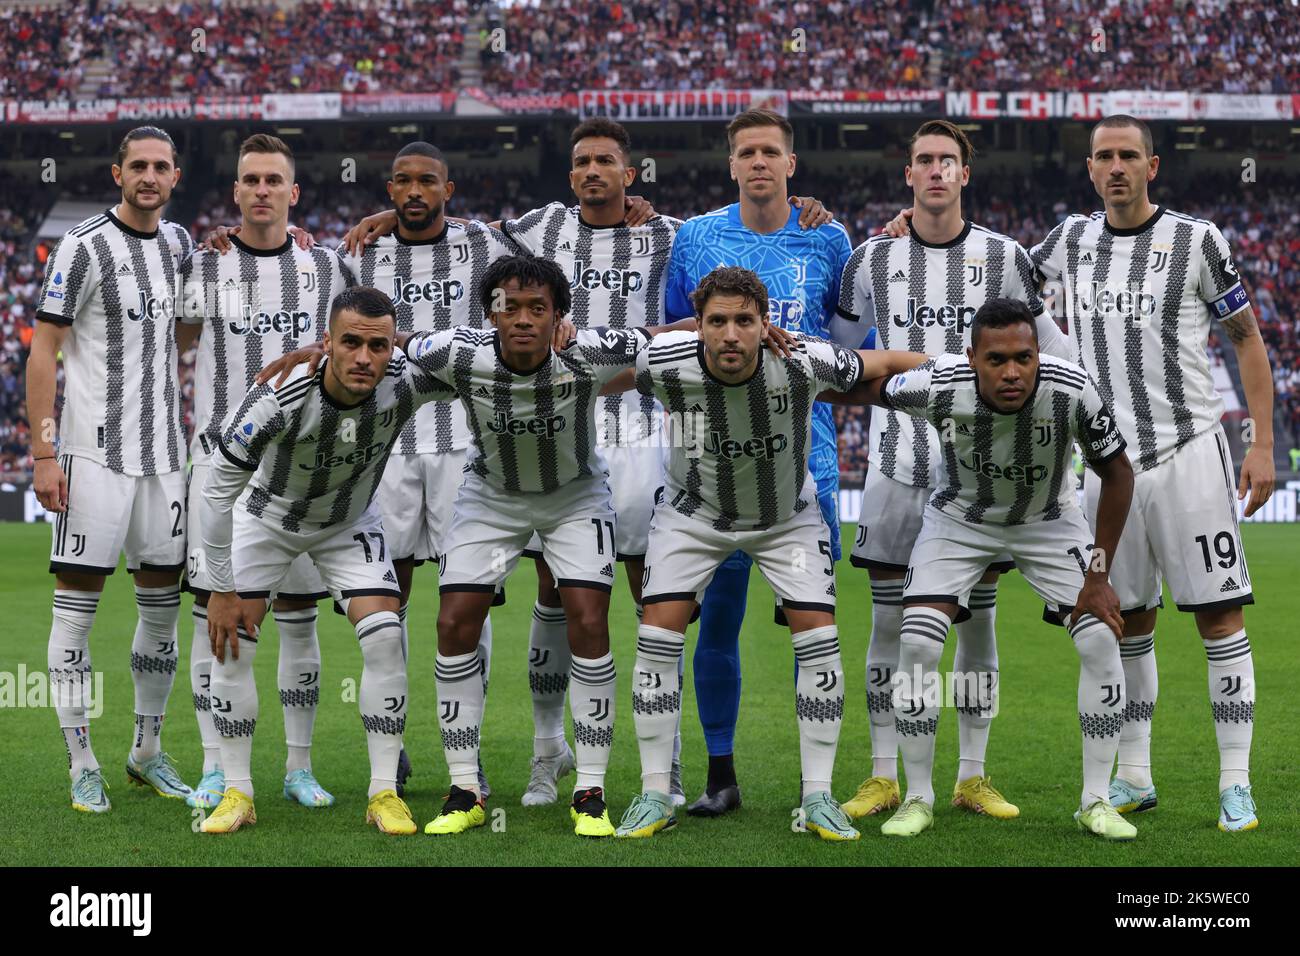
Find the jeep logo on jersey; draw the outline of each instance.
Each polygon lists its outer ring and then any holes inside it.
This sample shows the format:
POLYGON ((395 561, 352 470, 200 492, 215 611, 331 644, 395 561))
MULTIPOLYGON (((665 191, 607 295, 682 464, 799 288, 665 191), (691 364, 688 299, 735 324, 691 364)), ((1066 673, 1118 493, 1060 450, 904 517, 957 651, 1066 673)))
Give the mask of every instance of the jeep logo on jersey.
POLYGON ((383 454, 387 446, 384 442, 376 442, 363 449, 357 449, 345 455, 334 455, 326 456, 318 451, 311 463, 300 462, 298 466, 303 469, 313 471, 351 465, 368 464, 383 454))
POLYGON ((152 293, 143 289, 138 289, 139 305, 138 309, 127 308, 127 317, 132 321, 140 321, 145 318, 173 320, 174 316, 174 298, 170 296, 156 296, 152 293))
POLYGON ((591 267, 581 260, 575 260, 571 280, 571 288, 595 291, 602 288, 624 298, 641 290, 644 285, 644 277, 640 271, 609 268, 603 271, 591 267))
POLYGON ((799 329, 804 311, 804 305, 802 300, 769 298, 769 319, 772 324, 785 329, 799 329))
POLYGON ((786 450, 789 444, 788 437, 782 433, 760 438, 756 437, 742 442, 734 439, 724 438, 718 431, 710 431, 704 442, 704 450, 710 454, 731 460, 744 456, 757 459, 762 458, 771 459, 786 450))
POLYGON ((1031 465, 1027 466, 1017 465, 1001 466, 976 451, 972 453, 969 460, 958 457, 959 464, 987 478, 1002 479, 1018 483, 1028 487, 1038 481, 1046 480, 1049 471, 1045 465, 1031 465))
POLYGON ((431 280, 422 284, 407 281, 407 277, 397 275, 393 276, 393 291, 392 298, 394 302, 407 305, 423 301, 438 305, 446 306, 463 298, 465 294, 463 283, 456 279, 431 280))
POLYGON ((545 418, 536 417, 527 419, 514 418, 503 412, 497 412, 488 423, 488 428, 493 432, 500 435, 521 435, 526 433, 531 435, 548 438, 553 438, 567 428, 564 416, 556 415, 545 418))
POLYGON ((311 313, 304 311, 289 312, 281 310, 273 313, 262 311, 254 311, 250 305, 244 305, 242 316, 229 322, 228 327, 231 333, 237 335, 245 335, 249 334, 264 335, 269 333, 286 334, 290 333, 296 338, 300 337, 310 330, 313 324, 311 313))
POLYGON ((892 322, 899 328, 921 327, 926 328, 937 326, 963 333, 971 327, 976 308, 972 306, 955 307, 950 305, 944 305, 937 308, 920 303, 913 297, 908 297, 905 315, 892 315, 892 322))
POLYGON ((1076 296, 1076 300, 1081 311, 1085 313, 1096 312, 1105 317, 1113 315, 1128 319, 1140 317, 1147 318, 1154 316, 1156 308, 1155 297, 1141 288, 1121 288, 1117 291, 1106 287, 1101 283, 1093 281, 1079 284, 1076 296))

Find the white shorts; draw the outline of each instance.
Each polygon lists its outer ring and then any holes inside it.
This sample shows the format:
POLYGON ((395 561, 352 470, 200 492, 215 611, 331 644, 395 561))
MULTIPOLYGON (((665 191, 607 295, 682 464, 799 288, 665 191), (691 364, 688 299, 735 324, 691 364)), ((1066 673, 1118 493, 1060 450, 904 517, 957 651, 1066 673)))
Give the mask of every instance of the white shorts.
POLYGON ((244 598, 283 596, 290 569, 300 556, 308 555, 318 570, 328 593, 339 603, 358 596, 381 595, 400 600, 400 593, 378 510, 373 504, 352 523, 337 525, 308 534, 287 532, 276 524, 253 517, 238 503, 234 510, 233 549, 232 558, 237 592, 244 598))
MULTIPOLYGON (((194 464, 191 469, 188 491, 188 539, 191 544, 190 554, 182 584, 183 589, 204 596, 211 594, 211 586, 205 565, 197 556, 203 540, 200 509, 198 501, 211 466, 207 464, 194 464)), ((292 563, 287 574, 273 597, 293 601, 316 601, 329 596, 319 573, 308 554, 301 554, 292 563)), ((236 512, 241 508, 237 503, 236 512)))
MULTIPOLYGON (((622 561, 644 559, 648 544, 648 534, 657 494, 665 485, 664 446, 647 444, 643 445, 602 446, 600 450, 609 468, 609 480, 617 522, 617 560, 622 561)), ((533 535, 524 551, 524 556, 534 558, 542 557, 538 535, 533 535)))
POLYGON ((89 459, 64 454, 57 459, 67 478, 67 511, 57 515, 53 524, 50 573, 64 571, 111 576, 125 550, 128 571, 180 572, 186 560, 185 475, 183 471, 144 477, 121 475, 89 459))
MULTIPOLYGON (((851 565, 871 570, 905 572, 910 562, 910 557, 921 529, 923 515, 932 489, 914 487, 890 478, 877 468, 869 468, 865 478, 856 538, 850 557, 851 565)), ((1005 553, 989 564, 988 570, 1009 571, 1016 565, 1005 553)))
POLYGON ((513 570, 535 531, 544 557, 559 587, 586 587, 609 591, 614 581, 616 557, 616 522, 611 493, 604 478, 576 480, 546 494, 511 494, 497 491, 476 475, 468 472, 457 494, 439 570, 440 591, 495 591, 513 570))
POLYGON ((452 505, 462 480, 468 450, 462 449, 441 454, 389 455, 376 497, 394 559, 422 561, 437 558, 441 553, 452 515, 452 505))
POLYGON ((698 601, 720 565, 737 550, 743 551, 755 562, 785 609, 834 611, 836 602, 835 581, 829 530, 816 502, 765 531, 716 531, 709 522, 683 516, 667 502, 657 505, 652 520, 643 583, 643 604, 681 600, 698 601))
MULTIPOLYGON (((1109 578, 1125 612, 1160 607, 1163 576, 1180 611, 1210 610, 1255 603, 1237 519, 1234 475, 1222 427, 1217 425, 1188 442, 1168 460, 1136 476, 1132 503, 1109 578)), ((1089 471, 1085 479, 1085 513, 1094 528, 1101 481, 1089 471)))
POLYGON ((1091 556, 1091 536, 1084 515, 1076 508, 1067 509, 1059 519, 1010 526, 987 524, 975 524, 955 519, 927 505, 920 534, 913 549, 905 577, 904 604, 933 603, 955 603, 960 607, 957 623, 969 618, 969 594, 991 563, 1008 554, 1023 576, 1047 607, 1046 619, 1059 623, 1060 617, 1073 608, 1084 580, 1085 571, 1091 556))

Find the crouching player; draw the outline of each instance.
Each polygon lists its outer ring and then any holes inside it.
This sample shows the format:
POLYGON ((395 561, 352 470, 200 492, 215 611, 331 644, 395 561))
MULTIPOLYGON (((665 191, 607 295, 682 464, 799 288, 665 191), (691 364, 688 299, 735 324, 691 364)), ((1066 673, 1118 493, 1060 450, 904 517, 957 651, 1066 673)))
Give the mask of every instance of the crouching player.
MULTIPOLYGON (((968 605, 971 592, 992 560, 1006 552, 1047 607, 1047 618, 1066 624, 1081 661, 1077 700, 1083 747, 1083 789, 1076 820, 1081 828, 1109 840, 1131 840, 1137 832, 1108 802, 1109 772, 1116 756, 1125 707, 1125 687, 1118 642, 1123 626, 1118 600, 1107 575, 1128 514, 1134 478, 1116 422, 1087 373, 1075 364, 1039 353, 1034 317, 1024 302, 1000 298, 987 301, 975 314, 966 355, 943 355, 916 369, 864 388, 873 403, 925 419, 938 430, 942 475, 927 505, 905 578, 900 658, 892 689, 896 726, 909 790, 901 807, 880 829, 887 836, 915 836, 932 826, 934 797, 931 776, 940 704, 938 665, 949 626, 968 605), (1095 541, 1075 497, 1071 460, 1075 441, 1102 484, 1095 541)), ((996 693, 973 675, 955 675, 958 680, 974 677, 981 695, 996 693)))
POLYGON ((836 598, 830 534, 817 503, 817 488, 808 468, 813 402, 825 391, 843 393, 866 379, 911 369, 927 359, 923 354, 885 351, 855 352, 818 339, 796 337, 792 353, 784 358, 761 355, 760 342, 769 332, 768 290, 754 272, 736 267, 719 267, 704 277, 692 295, 699 330, 660 336, 637 358, 635 385, 641 393, 659 398, 680 435, 672 444, 663 500, 656 506, 650 530, 643 591, 644 619, 639 630, 632 706, 640 750, 644 792, 628 807, 616 835, 644 838, 676 824, 668 795, 674 735, 681 705, 676 672, 693 606, 720 566, 737 549, 749 554, 780 598, 790 626, 797 664, 796 709, 802 761, 802 816, 808 828, 829 840, 853 840, 860 836, 830 795, 832 770, 843 713, 844 683, 834 614, 836 598))
POLYGON ((278 590, 297 557, 308 553, 355 628, 364 659, 358 700, 372 768, 366 820, 388 834, 416 833, 410 811, 394 790, 407 706, 407 678, 402 648, 398 585, 374 498, 390 448, 418 407, 431 400, 450 400, 451 390, 394 352, 396 330, 393 304, 381 291, 354 286, 334 298, 324 342, 326 360, 313 374, 295 376, 279 387, 256 385, 226 422, 200 500, 203 548, 191 555, 207 574, 212 591, 207 610, 214 662, 211 681, 212 711, 219 734, 226 789, 219 806, 201 825, 202 832, 225 833, 256 822, 250 764, 258 704, 253 674, 259 628, 267 608, 267 598, 278 590))

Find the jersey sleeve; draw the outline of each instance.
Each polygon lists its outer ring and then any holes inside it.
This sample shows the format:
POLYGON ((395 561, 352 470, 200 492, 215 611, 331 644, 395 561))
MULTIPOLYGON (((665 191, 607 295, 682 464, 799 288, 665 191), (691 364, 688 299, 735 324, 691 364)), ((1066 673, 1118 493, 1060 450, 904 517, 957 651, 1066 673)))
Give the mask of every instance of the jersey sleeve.
POLYGON ((839 293, 836 311, 839 316, 850 321, 856 322, 871 316, 871 297, 869 275, 867 243, 863 243, 850 254, 844 265, 839 284, 839 293))
POLYGON ((579 331, 576 341, 572 347, 590 368, 595 378, 603 385, 623 370, 635 364, 639 354, 647 348, 650 340, 649 333, 640 328, 620 329, 600 327, 579 331))
POLYGON ((345 243, 340 243, 334 251, 344 275, 348 277, 347 287, 358 284, 360 280, 360 257, 348 254, 345 243))
POLYGON ((195 253, 183 261, 178 271, 178 279, 181 296, 180 305, 177 311, 177 321, 185 324, 200 325, 204 322, 207 311, 202 279, 201 259, 199 253, 195 253))
POLYGON ((37 319, 65 326, 72 325, 83 304, 90 299, 99 281, 98 270, 89 249, 81 238, 66 234, 47 262, 45 279, 37 311, 37 319))
POLYGON ((855 350, 821 339, 807 338, 803 340, 809 357, 818 392, 827 389, 842 392, 849 390, 859 383, 862 377, 863 365, 861 358, 855 350))
POLYGON ((647 347, 638 353, 635 365, 635 387, 640 394, 650 397, 655 397, 654 380, 650 368, 650 362, 651 348, 647 347))
POLYGON ((1079 445, 1086 461, 1094 465, 1101 464, 1113 458, 1125 450, 1126 444, 1120 432, 1114 415, 1106 405, 1090 375, 1086 381, 1076 407, 1074 419, 1075 438, 1079 445))
POLYGON ((1044 239, 1030 250, 1029 255, 1036 273, 1036 280, 1052 281, 1059 279, 1064 271, 1064 257, 1065 253, 1063 237, 1069 221, 1068 217, 1052 229, 1044 239))
POLYGON ((835 220, 823 227, 828 230, 831 238, 827 246, 830 274, 823 304, 823 312, 827 326, 837 314, 841 296, 841 291, 848 262, 853 257, 853 251, 846 228, 835 220))
POLYGON ((918 417, 926 417, 930 402, 932 378, 936 365, 936 359, 930 359, 921 365, 904 373, 897 373, 888 377, 882 389, 881 396, 884 403, 891 409, 918 417))
POLYGON ((688 273, 689 254, 695 229, 689 220, 678 231, 671 250, 665 285, 665 310, 669 323, 694 316, 695 310, 690 298, 693 286, 688 273))
POLYGON ((1230 318, 1251 304, 1232 259, 1231 251, 1227 241, 1217 226, 1209 223, 1203 236, 1200 249, 1200 261, 1198 273, 1199 295, 1207 304, 1213 316, 1220 321, 1230 318))
POLYGON ((509 243, 513 244, 512 253, 521 251, 530 255, 536 255, 543 245, 543 232, 550 215, 556 207, 562 207, 562 203, 554 202, 545 206, 532 210, 521 217, 503 221, 501 231, 509 243))
MULTIPOLYGON (((252 388, 238 408, 230 414, 222 426, 218 449, 227 461, 249 472, 255 471, 268 446, 286 426, 286 418, 280 406, 275 390, 268 383, 252 388)), ((290 382, 299 380, 291 377, 290 382)))
POLYGON ((452 358, 459 329, 453 328, 438 332, 425 331, 415 334, 408 339, 404 349, 408 361, 422 373, 449 387, 454 387, 452 358))

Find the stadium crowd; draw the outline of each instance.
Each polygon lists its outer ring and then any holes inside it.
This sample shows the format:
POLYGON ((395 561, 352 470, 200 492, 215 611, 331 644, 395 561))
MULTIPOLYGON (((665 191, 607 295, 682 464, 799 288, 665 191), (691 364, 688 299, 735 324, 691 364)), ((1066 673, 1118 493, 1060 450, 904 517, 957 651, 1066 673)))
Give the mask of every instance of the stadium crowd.
POLYGON ((436 91, 457 87, 466 32, 478 28, 484 87, 495 92, 558 92, 605 88, 683 90, 708 88, 861 89, 899 88, 1100 90, 1133 89, 1285 94, 1300 89, 1300 20, 1289 0, 1039 0, 1025 5, 998 0, 923 0, 670 0, 526 0, 501 6, 477 0, 312 0, 290 4, 237 5, 219 0, 175 0, 156 6, 92 0, 88 2, 0 8, 0 96, 53 99, 78 92, 87 74, 85 64, 100 58, 115 64, 89 94, 125 96, 213 93, 436 91), (498 26, 506 31, 503 50, 490 42, 498 26))
MULTIPOLYGON (((1155 200, 1218 223, 1231 245, 1255 307, 1275 375, 1276 402, 1293 435, 1277 435, 1282 451, 1300 439, 1300 177, 1270 175, 1267 190, 1231 177, 1204 174, 1180 179, 1169 177, 1156 181, 1155 200)), ((45 208, 10 200, 0 216, 0 472, 25 472, 30 469, 24 401, 24 369, 45 254, 31 243, 31 232, 45 208)), ((1070 210, 1096 208, 1096 197, 1086 179, 1065 186, 1059 169, 1044 169, 1034 174, 981 171, 966 189, 964 203, 969 217, 1030 247, 1070 210)), ((898 211, 907 194, 895 175, 842 168, 802 168, 794 182, 793 192, 823 198, 849 230, 855 244, 875 232, 898 211)), ((516 216, 551 199, 566 199, 553 186, 520 174, 474 174, 458 170, 450 214, 487 221, 516 216)), ((302 199, 290 218, 320 242, 334 247, 353 223, 384 206, 383 194, 357 185, 303 183, 302 199)), ((684 218, 734 201, 734 188, 724 169, 692 168, 682 175, 661 175, 659 183, 638 185, 660 212, 684 218)), ((842 471, 856 477, 867 467, 866 409, 837 409, 842 471)), ((202 240, 217 224, 236 222, 238 215, 227 193, 214 190, 203 197, 189 225, 195 237, 202 240)), ((192 369, 187 361, 181 381, 187 428, 191 426, 192 369)), ((0 192, 16 198, 26 195, 16 184, 0 182, 0 192)), ((1223 350, 1212 338, 1211 352, 1223 350)))
POLYGON ((38 8, 0 8, 0 95, 50 99, 75 92, 84 78, 86 61, 104 58, 114 65, 91 93, 100 96, 163 96, 172 94, 433 91, 457 86, 466 25, 479 5, 478 0, 448 0, 427 4, 413 0, 368 0, 364 3, 337 0, 311 0, 287 6, 272 3, 237 5, 216 0, 185 0, 148 7, 95 0, 38 8))

